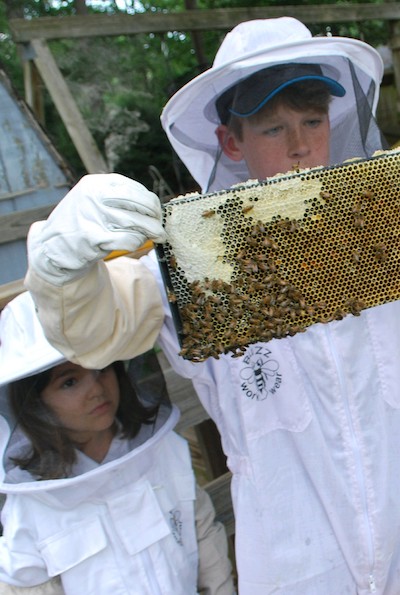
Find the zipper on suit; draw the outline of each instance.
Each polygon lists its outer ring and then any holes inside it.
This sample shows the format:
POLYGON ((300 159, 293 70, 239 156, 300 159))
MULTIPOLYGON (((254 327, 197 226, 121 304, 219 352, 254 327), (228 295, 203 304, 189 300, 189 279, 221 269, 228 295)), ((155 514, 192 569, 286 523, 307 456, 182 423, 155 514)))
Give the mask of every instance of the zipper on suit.
POLYGON ((146 568, 147 566, 146 575, 148 579, 151 589, 151 593, 155 595, 162 595, 159 585, 158 580, 157 582, 155 578, 152 569, 152 563, 150 555, 148 551, 144 550, 142 554, 146 568))
POLYGON ((360 451, 353 423, 352 415, 350 410, 348 394, 346 383, 342 371, 340 357, 332 339, 331 330, 325 326, 325 330, 331 352, 336 368, 339 380, 342 398, 344 406, 351 440, 351 448, 354 455, 357 478, 356 479, 360 489, 363 514, 366 522, 367 530, 367 545, 371 571, 368 577, 369 592, 373 593, 376 592, 376 586, 373 571, 375 560, 374 550, 372 538, 372 532, 366 494, 366 487, 360 451))

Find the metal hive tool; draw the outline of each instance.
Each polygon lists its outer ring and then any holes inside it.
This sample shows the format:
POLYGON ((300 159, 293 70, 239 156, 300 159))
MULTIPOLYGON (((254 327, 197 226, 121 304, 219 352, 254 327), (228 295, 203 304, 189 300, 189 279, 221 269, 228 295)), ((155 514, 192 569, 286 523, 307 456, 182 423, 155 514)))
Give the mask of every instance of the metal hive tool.
POLYGON ((359 315, 363 309, 400 299, 399 257, 400 211, 400 150, 377 154, 368 160, 353 160, 337 166, 303 170, 272 178, 262 183, 250 182, 219 193, 178 197, 165 205, 163 215, 168 242, 157 249, 184 358, 197 362, 229 352, 240 356, 249 344, 297 334, 313 324, 339 320, 348 314, 359 315))

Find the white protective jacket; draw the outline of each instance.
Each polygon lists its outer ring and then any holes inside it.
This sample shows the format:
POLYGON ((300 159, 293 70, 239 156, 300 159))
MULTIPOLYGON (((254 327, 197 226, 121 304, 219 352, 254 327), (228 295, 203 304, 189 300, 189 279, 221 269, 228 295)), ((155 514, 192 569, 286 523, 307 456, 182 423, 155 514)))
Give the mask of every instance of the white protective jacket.
MULTIPOLYGON (((398 595, 400 591, 400 376, 400 304, 396 302, 363 311, 360 317, 349 316, 341 321, 314 325, 303 334, 250 346, 242 358, 233 358, 229 355, 199 363, 187 362, 177 355, 179 348, 167 300, 164 293, 165 322, 158 340, 178 373, 191 378, 203 404, 218 426, 233 477, 232 492, 236 523, 236 551, 240 595, 264 595, 279 593, 287 595, 362 595, 398 595)), ((52 313, 67 310, 73 286, 65 294, 63 289, 41 282, 32 271, 27 280, 46 324, 45 304, 51 304, 52 313)), ((129 259, 120 259, 109 264, 110 280, 117 295, 119 285, 128 282, 130 266, 129 259)), ((94 283, 92 293, 92 310, 98 317, 111 315, 112 304, 104 302, 94 283)), ((126 350, 129 340, 128 328, 126 334, 110 341, 110 353, 126 350)), ((142 259, 154 272, 162 284, 155 258, 148 256, 142 259)), ((70 341, 65 330, 65 342, 70 341)))
MULTIPOLYGON (((187 442, 172 431, 179 414, 174 407, 164 422, 153 435, 137 447, 122 456, 101 465, 92 462, 92 469, 68 479, 33 481, 28 473, 12 467, 7 463, 7 450, 3 460, 8 469, 0 488, 7 496, 2 515, 4 534, 0 541, 0 581, 22 587, 43 583, 51 577, 60 575, 65 595, 87 595, 187 595, 196 593, 198 555, 195 526, 195 484, 187 442)), ((13 455, 19 450, 20 436, 16 443, 11 439, 13 455)), ((7 436, 2 416, 2 436, 7 436)))

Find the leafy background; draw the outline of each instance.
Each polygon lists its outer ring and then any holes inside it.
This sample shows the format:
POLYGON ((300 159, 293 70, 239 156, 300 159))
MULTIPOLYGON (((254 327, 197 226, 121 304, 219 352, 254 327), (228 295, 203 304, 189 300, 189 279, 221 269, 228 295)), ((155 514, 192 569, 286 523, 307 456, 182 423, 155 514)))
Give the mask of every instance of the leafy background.
MULTIPOLYGON (((157 168, 174 195, 196 189, 196 185, 171 148, 159 120, 162 108, 170 96, 186 82, 210 66, 216 51, 224 35, 222 31, 208 31, 191 35, 180 31, 141 35, 69 39, 49 43, 52 52, 100 149, 105 157, 111 170, 130 176, 151 187, 154 181, 148 166, 157 168)), ((47 16, 59 16, 84 15, 99 12, 108 14, 125 13, 129 16, 136 13, 175 12, 196 8, 200 9, 317 4, 337 4, 326 0, 310 1, 286 1, 206 0, 160 0, 153 2, 130 0, 26 0, 0 0, 0 66, 6 73, 19 94, 23 97, 23 63, 19 52, 10 35, 8 22, 11 17, 31 19, 47 16)), ((85 172, 82 163, 47 92, 43 89, 45 105, 43 126, 57 148, 79 178, 85 172)), ((386 44, 389 37, 388 24, 383 21, 367 21, 360 23, 335 23, 329 28, 316 24, 308 25, 314 34, 333 34, 349 36, 365 40, 375 46, 386 44)))

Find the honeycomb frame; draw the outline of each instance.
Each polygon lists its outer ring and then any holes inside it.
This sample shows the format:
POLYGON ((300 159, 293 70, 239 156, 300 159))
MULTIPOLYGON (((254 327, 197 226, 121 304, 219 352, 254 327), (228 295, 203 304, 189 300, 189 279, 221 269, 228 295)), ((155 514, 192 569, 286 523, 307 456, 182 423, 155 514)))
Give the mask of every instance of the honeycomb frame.
POLYGON ((296 171, 270 178, 263 182, 250 181, 221 192, 181 196, 163 205, 163 223, 167 233, 167 243, 157 246, 157 253, 167 291, 183 357, 196 362, 227 353, 240 357, 249 344, 294 335, 314 324, 340 320, 349 315, 359 316, 363 309, 400 299, 399 253, 400 241, 400 150, 376 153, 372 158, 351 160, 340 165, 296 171))

